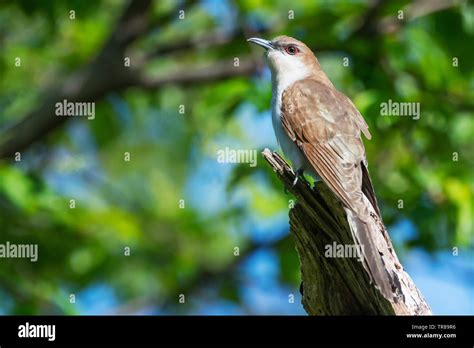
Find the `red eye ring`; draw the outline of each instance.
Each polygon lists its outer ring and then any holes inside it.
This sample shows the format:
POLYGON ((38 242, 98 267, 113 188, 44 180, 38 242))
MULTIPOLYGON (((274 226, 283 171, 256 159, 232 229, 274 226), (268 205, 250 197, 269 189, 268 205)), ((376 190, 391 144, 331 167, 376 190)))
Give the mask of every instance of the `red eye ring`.
POLYGON ((290 45, 285 47, 285 52, 289 54, 290 55, 294 55, 298 53, 299 51, 299 50, 296 46, 292 45, 290 45))

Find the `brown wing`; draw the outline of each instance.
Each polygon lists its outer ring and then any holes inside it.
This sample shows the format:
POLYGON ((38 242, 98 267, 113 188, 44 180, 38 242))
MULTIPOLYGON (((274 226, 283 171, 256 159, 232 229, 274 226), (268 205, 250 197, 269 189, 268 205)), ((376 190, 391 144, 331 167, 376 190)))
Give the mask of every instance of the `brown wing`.
MULTIPOLYGON (((381 217, 381 216, 377 201, 373 187, 370 177, 368 169, 368 165, 365 157, 364 160, 361 164, 362 174, 362 190, 364 194, 368 199, 377 214, 381 217)), ((336 91, 336 93, 344 99, 344 103, 348 108, 350 114, 355 120, 361 131, 367 139, 371 140, 371 135, 368 129, 368 126, 363 117, 354 105, 350 99, 340 92, 336 91)))
POLYGON ((364 145, 360 137, 361 132, 370 138, 367 125, 362 117, 349 99, 331 86, 325 85, 313 79, 306 79, 296 82, 283 93, 281 112, 282 123, 287 133, 298 145, 310 163, 323 180, 333 191, 343 203, 347 207, 353 211, 362 219, 368 215, 368 210, 363 201, 362 183, 364 175, 362 167, 366 162, 364 145))

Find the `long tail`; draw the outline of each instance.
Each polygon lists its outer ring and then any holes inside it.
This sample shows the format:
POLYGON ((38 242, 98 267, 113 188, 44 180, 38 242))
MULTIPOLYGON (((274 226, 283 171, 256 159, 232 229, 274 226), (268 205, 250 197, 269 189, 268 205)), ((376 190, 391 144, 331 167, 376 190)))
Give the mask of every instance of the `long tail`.
POLYGON ((363 256, 363 265, 369 274, 371 279, 375 284, 376 288, 382 293, 387 300, 394 302, 394 295, 393 287, 394 281, 384 264, 383 260, 374 241, 374 236, 375 236, 381 233, 374 221, 369 219, 366 223, 359 218, 349 209, 345 208, 346 213, 351 230, 354 242, 362 246, 363 256))

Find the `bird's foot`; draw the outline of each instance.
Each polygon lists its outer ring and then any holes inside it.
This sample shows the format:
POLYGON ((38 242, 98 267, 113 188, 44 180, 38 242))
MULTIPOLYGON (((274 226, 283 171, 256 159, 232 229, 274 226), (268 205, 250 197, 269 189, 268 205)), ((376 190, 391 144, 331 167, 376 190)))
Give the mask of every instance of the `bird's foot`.
MULTIPOLYGON (((295 173, 295 178, 293 182, 291 187, 294 188, 298 182, 300 176, 302 176, 304 172, 304 169, 298 169, 295 173)), ((287 194, 289 193, 288 189, 285 187, 284 191, 286 195, 287 194)))
POLYGON ((293 189, 296 185, 299 179, 299 177, 303 175, 304 171, 304 169, 298 169, 295 173, 295 178, 292 184, 293 189))

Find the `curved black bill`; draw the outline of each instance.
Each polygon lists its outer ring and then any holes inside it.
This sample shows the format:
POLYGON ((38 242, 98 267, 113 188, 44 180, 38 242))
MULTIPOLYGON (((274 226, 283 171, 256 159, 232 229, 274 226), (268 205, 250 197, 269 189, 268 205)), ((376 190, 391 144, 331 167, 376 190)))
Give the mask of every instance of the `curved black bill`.
POLYGON ((273 44, 269 41, 264 39, 258 38, 248 38, 247 41, 258 45, 268 50, 269 49, 274 49, 274 48, 273 44))

